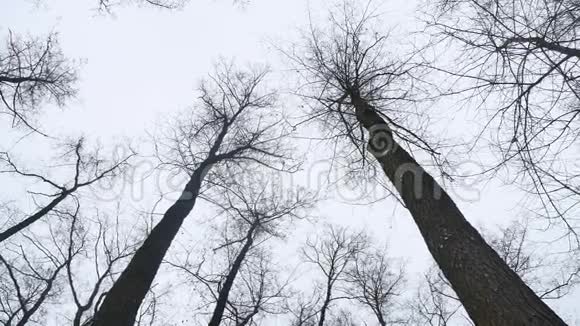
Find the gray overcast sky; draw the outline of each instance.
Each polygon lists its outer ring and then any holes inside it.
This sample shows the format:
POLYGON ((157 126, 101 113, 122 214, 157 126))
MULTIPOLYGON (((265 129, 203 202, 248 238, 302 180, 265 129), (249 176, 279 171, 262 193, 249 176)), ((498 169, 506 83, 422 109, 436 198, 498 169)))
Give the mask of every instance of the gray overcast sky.
MULTIPOLYGON (((0 34, 3 38, 9 29, 17 33, 44 35, 51 31, 57 31, 65 56, 79 59, 81 66, 78 98, 69 102, 64 110, 48 110, 39 120, 46 129, 62 136, 84 133, 107 143, 128 137, 137 138, 155 126, 155 122, 167 115, 190 106, 196 98, 195 88, 199 79, 211 71, 212 65, 219 57, 235 58, 238 63, 254 62, 271 64, 276 76, 281 76, 284 72, 279 53, 269 45, 269 41, 280 42, 295 40, 297 28, 307 24, 308 6, 317 14, 325 5, 323 1, 253 0, 242 8, 224 0, 194 0, 182 10, 170 12, 146 7, 122 6, 114 9, 114 16, 97 14, 94 10, 96 0, 64 0, 24 1, 0 0, 0 34)), ((417 274, 422 272, 429 264, 428 255, 419 233, 408 214, 391 199, 371 206, 347 205, 335 200, 323 203, 317 212, 331 222, 367 227, 378 238, 387 239, 392 255, 408 260, 409 272, 417 274)), ((507 225, 511 219, 521 216, 522 212, 517 206, 522 196, 514 187, 504 186, 496 180, 450 190, 471 223, 493 230, 499 225, 507 225)), ((416 1, 392 0, 381 6, 386 15, 383 20, 391 26, 413 26, 416 1)), ((572 324, 580 324, 572 303, 580 298, 580 294, 576 293, 561 302, 555 302, 555 308, 572 324)), ((0 151, 10 146, 15 132, 7 128, 9 122, 1 120, 0 139, 0 151)), ((46 151, 42 146, 28 143, 17 150, 24 151, 31 149, 46 151)), ((466 161, 461 167, 465 172, 476 171, 478 166, 466 161)), ((312 175, 319 175, 314 168, 304 173, 312 175)))

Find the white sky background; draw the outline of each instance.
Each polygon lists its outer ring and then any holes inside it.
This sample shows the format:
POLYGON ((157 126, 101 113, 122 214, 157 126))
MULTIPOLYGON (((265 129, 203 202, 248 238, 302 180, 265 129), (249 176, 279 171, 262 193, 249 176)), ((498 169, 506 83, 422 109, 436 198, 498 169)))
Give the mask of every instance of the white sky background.
MULTIPOLYGON (((296 41, 297 29, 306 25, 309 5, 315 13, 326 6, 320 1, 254 0, 242 9, 224 0, 195 0, 178 12, 133 6, 114 8, 114 16, 97 14, 94 10, 97 1, 90 0, 46 1, 20 1, 0 0, 0 36, 5 36, 9 29, 19 34, 44 35, 51 31, 57 31, 65 56, 81 60, 79 95, 62 110, 49 110, 37 120, 48 133, 63 136, 86 134, 92 140, 98 139, 107 144, 124 142, 129 138, 139 146, 147 131, 154 132, 156 122, 168 115, 191 106, 197 96, 195 89, 198 80, 212 71, 212 64, 220 57, 235 58, 237 63, 267 63, 272 66, 273 74, 284 86, 285 67, 280 64, 280 55, 268 42, 296 41)), ((430 263, 429 256, 418 231, 407 212, 390 200, 367 206, 344 204, 337 198, 322 203, 315 212, 323 221, 367 228, 376 238, 388 243, 391 255, 405 259, 410 279, 420 275, 430 263)), ((503 186, 497 179, 449 191, 472 224, 494 230, 499 225, 505 225, 522 213, 518 206, 523 195, 515 187, 503 186)), ((382 6, 387 24, 400 30, 415 25, 415 1, 390 0, 382 6)), ((50 149, 36 137, 15 146, 15 153, 20 156, 49 155, 50 149)), ((580 295, 576 293, 553 305, 570 324, 580 324, 573 303, 580 295)), ((454 121, 438 119, 438 128, 448 130, 446 137, 457 138, 464 123, 464 116, 453 111, 454 121)), ((10 129, 8 120, 0 120, 0 151, 10 149, 19 133, 10 129)), ((318 176, 329 164, 319 161, 316 168, 310 169, 318 158, 311 157, 298 183, 307 183, 315 178, 306 179, 303 175, 318 176)), ((311 226, 303 225, 289 240, 291 244, 278 249, 280 253, 294 252, 296 243, 305 237, 311 226)), ((148 201, 157 195, 151 183, 144 186, 151 191, 131 208, 151 208, 148 201)), ((197 206, 192 216, 209 216, 212 212, 197 206)), ((291 98, 285 105, 289 113, 299 101, 291 98)), ((467 161, 459 167, 466 172, 477 168, 467 161)), ((1 190, 0 199, 11 198, 15 192, 1 190)), ((194 226, 187 224, 183 232, 195 236, 194 226)), ((315 143, 308 153, 315 153, 323 145, 315 143)), ((433 112, 449 112, 447 107, 434 107, 433 112)), ((177 242, 186 241, 182 233, 177 242)), ((409 288, 414 290, 414 284, 410 281, 409 288)))

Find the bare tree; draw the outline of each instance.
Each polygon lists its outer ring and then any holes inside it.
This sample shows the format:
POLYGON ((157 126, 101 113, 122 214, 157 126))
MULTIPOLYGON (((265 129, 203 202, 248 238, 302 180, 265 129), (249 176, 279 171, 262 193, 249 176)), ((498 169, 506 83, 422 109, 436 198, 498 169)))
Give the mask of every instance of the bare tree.
MULTIPOLYGON (((419 288, 416 295, 412 300, 411 305, 411 324, 416 325, 443 326, 452 325, 452 321, 458 320, 461 317, 465 318, 462 305, 444 277, 436 267, 432 267, 425 275, 424 281, 419 288)), ((467 317, 465 321, 472 324, 467 317)))
POLYGON ((311 89, 314 109, 313 117, 324 117, 328 121, 336 121, 333 133, 336 139, 345 138, 351 141, 363 156, 363 147, 370 152, 396 190, 418 227, 430 252, 457 294, 473 321, 480 324, 511 325, 517 324, 536 325, 564 325, 563 321, 538 297, 486 242, 480 234, 466 219, 451 198, 409 152, 395 140, 395 135, 407 144, 410 139, 416 147, 424 148, 428 153, 432 147, 414 132, 396 121, 401 111, 404 118, 404 101, 407 95, 406 87, 411 87, 412 83, 404 84, 405 80, 413 79, 413 71, 405 64, 409 59, 388 61, 384 48, 388 39, 369 27, 372 13, 368 6, 358 10, 356 5, 345 1, 339 13, 331 16, 330 27, 325 30, 317 30, 313 27, 303 52, 292 56, 303 73, 304 83, 311 89), (368 149, 362 141, 364 129, 369 135, 368 149))
POLYGON ((336 313, 331 315, 328 324, 332 325, 341 326, 353 326, 360 325, 360 323, 355 322, 355 320, 353 317, 351 312, 347 310, 343 309, 341 309, 336 313))
POLYGON ((577 215, 579 198, 580 171, 575 163, 578 143, 580 118, 578 84, 580 49, 578 41, 580 7, 577 0, 515 2, 506 0, 490 1, 460 0, 456 1, 436 1, 438 9, 434 9, 428 19, 429 26, 439 44, 459 49, 458 54, 450 66, 437 62, 435 69, 443 73, 449 82, 449 86, 441 90, 443 94, 460 94, 464 101, 478 108, 479 117, 486 119, 476 141, 481 142, 485 132, 489 133, 498 158, 489 165, 488 173, 494 173, 504 166, 510 167, 509 180, 517 183, 534 196, 533 203, 540 206, 533 209, 539 215, 548 219, 550 225, 562 226, 574 242, 569 245, 580 246, 575 220, 567 217, 577 215))
MULTIPOLYGON (((29 258, 24 254, 25 265, 21 266, 14 261, 9 261, 0 254, 0 260, 3 264, 2 269, 6 275, 1 281, 2 285, 2 294, 0 300, 1 312, 3 316, 2 321, 4 325, 24 325, 34 320, 33 317, 39 310, 45 301, 49 299, 54 295, 52 291, 56 284, 58 275, 62 270, 64 266, 63 262, 57 260, 51 261, 53 264, 52 269, 42 270, 35 267, 29 262, 29 258)), ((54 259, 54 257, 49 257, 49 259, 54 259)))
POLYGON ((179 199, 168 209, 137 251, 124 271, 108 293, 95 317, 95 325, 133 325, 139 307, 152 282, 167 251, 183 222, 193 208, 204 185, 211 185, 220 179, 220 173, 213 172, 219 169, 239 169, 240 173, 253 166, 271 167, 285 169, 281 162, 288 160, 288 150, 284 147, 283 140, 285 133, 279 126, 280 116, 275 110, 275 97, 273 92, 261 92, 261 83, 266 74, 266 70, 235 71, 231 65, 222 64, 208 83, 202 84, 200 102, 193 116, 183 115, 178 117, 169 137, 164 142, 156 143, 162 166, 187 173, 188 180, 179 199))
POLYGON ((499 233, 486 236, 489 240, 490 245, 497 251, 502 259, 543 299, 545 300, 554 299, 558 299, 568 294, 573 287, 579 282, 580 270, 577 259, 575 257, 565 253, 556 255, 540 248, 536 250, 533 245, 529 237, 530 228, 526 221, 514 221, 505 228, 501 228, 499 233))
MULTIPOLYGON (((503 260, 544 300, 561 298, 566 295, 574 284, 578 282, 579 271, 575 261, 567 261, 563 263, 556 260, 551 260, 545 257, 539 252, 534 252, 528 238, 529 226, 525 223, 517 221, 502 229, 496 234, 490 234, 485 237, 489 239, 490 245, 495 249, 503 260)), ((444 276, 437 267, 433 266, 425 275, 425 279, 412 303, 412 309, 414 313, 414 323, 418 325, 437 325, 442 326, 450 324, 454 321, 463 320, 467 323, 472 324, 466 315, 461 302, 444 276)), ((566 256, 565 261, 570 259, 566 256)))
POLYGON ((45 228, 38 228, 34 233, 27 230, 2 244, 3 255, 0 259, 3 264, 2 268, 5 272, 1 280, 3 292, 0 298, 0 304, 3 323, 7 325, 23 325, 28 323, 45 324, 41 321, 50 315, 48 304, 61 304, 63 299, 72 303, 75 308, 70 314, 64 313, 62 317, 73 325, 79 326, 87 323, 106 291, 117 275, 122 261, 132 253, 135 246, 129 232, 122 231, 117 217, 113 219, 97 211, 95 220, 87 216, 88 211, 82 212, 78 201, 73 205, 66 205, 62 208, 53 210, 48 213, 52 220, 44 223, 45 228))
POLYGON ((255 250, 250 257, 246 258, 246 262, 239 271, 238 280, 231 291, 228 297, 228 302, 222 320, 222 324, 236 326, 258 325, 260 320, 269 316, 284 314, 284 303, 290 294, 288 290, 289 284, 288 280, 280 279, 280 273, 272 266, 271 259, 271 253, 264 252, 263 250, 255 250))
POLYGON ((317 307, 318 307, 322 298, 322 294, 314 292, 307 300, 302 293, 295 294, 288 304, 287 311, 291 314, 290 321, 291 326, 316 326, 316 317, 318 313, 317 307))
MULTIPOLYGON (((120 272, 119 268, 123 261, 134 253, 135 246, 129 232, 122 232, 118 216, 113 219, 102 215, 97 212, 95 220, 88 222, 86 218, 83 226, 74 230, 75 224, 70 234, 70 240, 71 244, 76 231, 80 250, 84 261, 79 263, 79 259, 73 260, 71 256, 74 248, 70 245, 68 249, 60 252, 63 256, 68 257, 66 267, 67 286, 70 291, 76 310, 72 319, 72 326, 78 326, 85 325, 90 322, 94 313, 108 288, 120 272), (93 272, 89 272, 92 266, 93 272), (87 229, 91 229, 90 233, 87 229)), ((153 306, 143 310, 139 319, 144 320, 146 314, 150 314, 155 310, 153 306)), ((152 295, 153 301, 149 304, 154 304, 156 296, 152 295)))
MULTIPOLYGON (((250 294, 253 303, 252 310, 240 316, 240 311, 244 305, 239 303, 234 304, 228 299, 231 288, 244 260, 259 238, 280 237, 284 235, 284 229, 280 224, 287 224, 291 219, 300 218, 303 214, 304 209, 312 205, 312 199, 304 198, 304 195, 298 194, 294 197, 286 200, 275 194, 267 196, 265 187, 259 188, 255 192, 250 189, 245 189, 228 185, 227 196, 227 205, 221 204, 218 205, 227 211, 233 211, 233 227, 243 233, 219 246, 222 248, 237 243, 243 243, 230 268, 221 286, 213 315, 209 323, 210 326, 218 326, 221 321, 228 302, 235 317, 235 325, 247 325, 258 312, 265 309, 265 296, 264 290, 272 291, 272 289, 263 289, 264 284, 272 286, 272 280, 269 276, 268 268, 265 264, 264 258, 260 255, 258 262, 254 263, 258 278, 254 279, 247 277, 242 278, 250 294), (253 290, 258 292, 252 294, 253 290)), ((281 296, 285 286, 274 287, 274 295, 267 295, 271 298, 281 296)))
POLYGON ((47 198, 51 200, 47 203, 40 204, 37 211, 23 218, 15 224, 8 217, 4 223, 9 223, 13 225, 0 233, 0 243, 25 229, 45 216, 68 198, 73 198, 80 189, 87 188, 99 182, 105 182, 120 175, 130 159, 134 154, 132 153, 126 156, 110 162, 102 158, 99 149, 91 151, 87 150, 84 139, 82 138, 74 142, 69 142, 61 145, 65 152, 55 159, 60 160, 60 166, 71 169, 64 172, 71 175, 69 181, 56 181, 39 173, 27 171, 19 166, 7 152, 0 152, 0 174, 4 174, 34 181, 38 181, 44 186, 49 188, 38 191, 29 191, 29 193, 39 198, 47 198))
POLYGON ((72 63, 63 56, 58 43, 56 34, 51 34, 45 38, 30 38, 19 36, 10 32, 0 52, 0 112, 11 116, 13 126, 22 124, 31 129, 40 132, 34 125, 30 119, 40 111, 40 106, 47 101, 52 101, 59 105, 63 105, 65 101, 76 94, 74 86, 77 79, 75 68, 72 63))
POLYGON ((49 225, 48 241, 33 234, 23 235, 24 239, 18 244, 3 244, 3 253, 0 257, 2 268, 0 303, 3 325, 23 325, 36 322, 38 320, 35 315, 42 310, 43 305, 62 294, 62 283, 59 277, 75 257, 80 253, 82 245, 78 245, 73 238, 74 226, 77 222, 78 207, 70 211, 57 211, 50 213, 62 218, 64 214, 71 218, 71 227, 59 230, 65 223, 49 225), (68 248, 67 254, 63 255, 56 248, 68 248))
POLYGON ((230 182, 225 187, 221 187, 222 197, 211 200, 218 208, 226 220, 220 230, 222 241, 212 250, 213 256, 220 255, 214 259, 222 260, 226 258, 227 263, 221 271, 204 271, 205 258, 193 269, 186 263, 170 263, 185 272, 210 293, 204 305, 214 307, 209 325, 218 325, 222 323, 234 325, 252 325, 260 313, 282 313, 278 307, 284 306, 279 302, 286 297, 287 283, 276 280, 277 275, 272 268, 269 255, 263 247, 264 243, 269 239, 283 237, 294 219, 303 217, 306 210, 312 206, 314 199, 311 194, 297 193, 284 198, 279 189, 273 189, 275 193, 270 193, 266 183, 251 188, 230 182))
POLYGON ((351 268, 347 270, 347 283, 346 292, 349 298, 358 302, 372 311, 381 326, 385 326, 398 321, 394 315, 394 311, 397 304, 395 300, 397 296, 401 295, 402 288, 404 285, 404 269, 402 265, 397 268, 393 268, 394 262, 388 258, 384 250, 376 250, 372 253, 368 250, 358 253, 351 268))
POLYGON ((345 227, 333 226, 331 225, 326 227, 322 236, 314 240, 309 239, 302 250, 304 261, 315 266, 324 276, 322 288, 323 290, 320 301, 320 307, 316 307, 317 319, 317 325, 321 326, 325 325, 328 313, 333 302, 337 300, 347 298, 346 296, 336 296, 338 282, 343 281, 349 268, 354 262, 357 256, 368 244, 368 240, 365 234, 361 232, 357 233, 351 233, 345 227))

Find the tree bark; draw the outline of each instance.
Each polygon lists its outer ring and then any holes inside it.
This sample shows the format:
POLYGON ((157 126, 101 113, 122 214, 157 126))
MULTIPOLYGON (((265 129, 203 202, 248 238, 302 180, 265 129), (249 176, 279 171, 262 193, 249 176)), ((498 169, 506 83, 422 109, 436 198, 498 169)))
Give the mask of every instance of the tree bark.
POLYGON ((414 159, 409 153, 396 143, 392 136, 385 121, 366 101, 356 94, 349 94, 356 111, 357 120, 371 133, 370 149, 374 130, 383 130, 383 136, 390 137, 391 150, 382 155, 373 154, 381 165, 384 172, 397 190, 419 229, 431 254, 452 286, 470 317, 476 325, 503 326, 529 326, 566 325, 520 278, 485 241, 478 231, 468 222, 451 198, 439 185, 414 159))
POLYGON ((200 190, 202 181, 202 168, 199 168, 193 175, 183 191, 181 196, 165 213, 162 219, 153 229, 147 238, 134 255, 128 265, 107 294, 94 318, 94 326, 133 326, 140 305, 148 291, 167 251, 185 219, 193 208, 200 190))
POLYGON ((218 326, 221 322, 228 300, 229 293, 232 287, 236 277, 245 258, 253 243, 254 231, 258 224, 253 224, 247 233, 245 242, 230 269, 223 285, 219 292, 218 297, 214 311, 209 323, 208 326, 218 326))

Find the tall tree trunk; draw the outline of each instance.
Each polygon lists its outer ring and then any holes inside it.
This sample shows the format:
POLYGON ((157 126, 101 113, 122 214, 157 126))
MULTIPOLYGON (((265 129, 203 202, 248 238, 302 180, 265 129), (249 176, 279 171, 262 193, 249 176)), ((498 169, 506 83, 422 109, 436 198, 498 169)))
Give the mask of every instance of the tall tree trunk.
POLYGON ((162 219, 153 229, 147 238, 134 255, 128 265, 107 294, 94 318, 94 326, 132 326, 135 321, 136 315, 141 304, 151 285, 159 267, 167 251, 185 219, 193 208, 199 193, 202 181, 202 168, 198 168, 184 189, 181 196, 165 213, 162 219))
POLYGON ((253 243, 254 231, 258 224, 253 224, 247 233, 245 242, 230 269, 223 285, 219 292, 215 308, 211 319, 207 326, 218 326, 221 322, 228 300, 229 293, 232 287, 236 277, 245 258, 253 243))
MULTIPOLYGON (((465 218, 450 197, 438 184, 414 159, 408 152, 395 143, 384 119, 364 100, 357 94, 349 94, 355 107, 357 119, 372 135, 380 129, 391 144, 391 150, 383 155, 374 154, 386 175, 396 188, 419 229, 431 254, 452 286, 470 317, 477 325, 504 326, 527 326, 566 325, 520 278, 485 241, 479 233, 465 218)), ((369 142, 371 149, 375 146, 369 142)))

